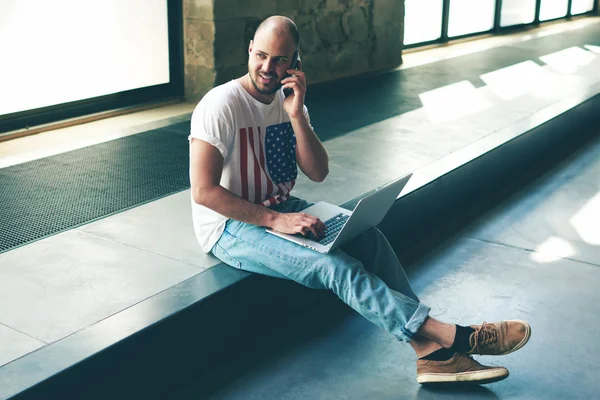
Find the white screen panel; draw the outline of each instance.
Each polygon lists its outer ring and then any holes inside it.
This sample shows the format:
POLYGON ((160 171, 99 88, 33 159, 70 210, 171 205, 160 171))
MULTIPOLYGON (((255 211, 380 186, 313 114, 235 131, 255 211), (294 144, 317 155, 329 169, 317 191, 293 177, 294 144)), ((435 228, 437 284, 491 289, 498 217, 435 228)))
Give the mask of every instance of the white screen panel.
POLYGON ((0 53, 5 61, 0 71, 0 115, 100 96, 169 82, 169 64, 167 0, 104 0, 100 1, 84 0, 1 0, 0 5, 0 53))
POLYGON ((571 14, 573 15, 585 13, 593 10, 594 8, 594 1, 596 0, 572 0, 571 10, 571 14))
POLYGON ((568 7, 568 0, 541 0, 540 17, 540 21, 544 21, 564 17, 567 15, 568 7))
POLYGON ((443 0, 405 0, 405 21, 404 44, 407 45, 416 43, 427 42, 441 38, 442 14, 443 0))
POLYGON ((501 21, 500 23, 502 27, 523 24, 528 24, 533 22, 535 18, 536 0, 502 0, 501 21))
POLYGON ((495 5, 495 0, 450 0, 450 6, 449 21, 448 36, 453 37, 472 33, 488 31, 493 28, 494 23, 495 5))

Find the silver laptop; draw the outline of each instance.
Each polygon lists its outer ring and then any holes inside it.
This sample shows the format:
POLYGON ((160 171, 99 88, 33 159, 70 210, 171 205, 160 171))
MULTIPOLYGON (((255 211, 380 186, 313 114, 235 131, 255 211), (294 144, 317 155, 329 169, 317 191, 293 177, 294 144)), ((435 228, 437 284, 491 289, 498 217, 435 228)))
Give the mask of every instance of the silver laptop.
POLYGON ((321 253, 328 253, 349 241, 368 229, 379 224, 387 213, 412 175, 409 174, 390 183, 378 188, 370 194, 359 201, 353 211, 325 202, 319 202, 301 211, 319 218, 327 227, 324 238, 318 239, 311 232, 305 236, 300 234, 291 235, 278 232, 268 228, 268 232, 321 253))

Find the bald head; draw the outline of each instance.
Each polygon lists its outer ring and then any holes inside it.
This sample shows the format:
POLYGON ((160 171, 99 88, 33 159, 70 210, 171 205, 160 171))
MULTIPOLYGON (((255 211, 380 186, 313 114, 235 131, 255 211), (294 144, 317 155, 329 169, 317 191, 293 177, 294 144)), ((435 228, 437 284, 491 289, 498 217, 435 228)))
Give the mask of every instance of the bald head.
POLYGON ((271 16, 266 19, 257 27, 254 37, 255 38, 264 34, 281 36, 282 35, 289 35, 298 49, 300 37, 298 29, 295 23, 289 18, 282 16, 271 16))
POLYGON ((299 36, 297 27, 291 19, 281 16, 274 16, 266 19, 259 25, 248 47, 248 74, 245 80, 247 84, 245 88, 253 97, 266 104, 270 104, 276 93, 282 86, 282 80, 288 76, 288 70, 300 67, 300 65, 292 65, 298 54, 299 36))

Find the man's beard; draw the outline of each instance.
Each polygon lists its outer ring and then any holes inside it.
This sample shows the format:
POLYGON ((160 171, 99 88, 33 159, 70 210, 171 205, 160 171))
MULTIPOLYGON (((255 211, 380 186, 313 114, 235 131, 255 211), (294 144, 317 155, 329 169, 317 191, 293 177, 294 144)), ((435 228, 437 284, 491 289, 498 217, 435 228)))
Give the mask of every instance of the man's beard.
POLYGON ((277 83, 273 89, 265 90, 261 89, 258 85, 254 78, 253 74, 250 73, 250 78, 253 85, 258 92, 263 95, 270 95, 277 92, 283 85, 279 82, 277 82, 277 83))

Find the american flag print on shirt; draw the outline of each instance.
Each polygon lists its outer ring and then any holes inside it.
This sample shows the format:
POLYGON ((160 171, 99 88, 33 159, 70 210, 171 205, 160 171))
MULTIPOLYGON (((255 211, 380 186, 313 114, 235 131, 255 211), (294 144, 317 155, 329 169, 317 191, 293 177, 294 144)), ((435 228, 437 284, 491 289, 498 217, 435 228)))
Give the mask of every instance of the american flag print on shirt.
POLYGON ((297 170, 295 153, 296 147, 296 139, 290 122, 280 124, 268 126, 266 130, 266 140, 265 147, 267 158, 267 165, 270 176, 276 184, 295 180, 297 176, 297 170))
POLYGON ((255 129, 251 127, 240 129, 241 197, 256 204, 261 203, 267 207, 287 200, 294 185, 297 177, 297 170, 295 153, 296 141, 290 122, 268 126, 263 137, 260 127, 255 129))

